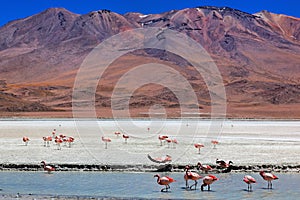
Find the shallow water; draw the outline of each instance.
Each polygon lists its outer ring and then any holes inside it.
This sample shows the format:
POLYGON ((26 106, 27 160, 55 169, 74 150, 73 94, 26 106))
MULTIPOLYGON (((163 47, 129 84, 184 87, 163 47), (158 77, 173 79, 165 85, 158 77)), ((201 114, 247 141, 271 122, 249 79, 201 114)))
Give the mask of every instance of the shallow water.
POLYGON ((29 195, 33 198, 38 198, 39 195, 51 197, 52 196, 74 196, 78 197, 99 198, 103 197, 112 198, 131 198, 136 199, 147 198, 176 199, 298 199, 300 195, 299 185, 300 181, 300 174, 284 173, 276 174, 280 180, 273 181, 273 190, 266 189, 267 183, 257 173, 251 174, 257 181, 253 186, 253 192, 246 191, 247 185, 242 181, 244 174, 215 174, 220 179, 211 185, 211 191, 205 191, 201 192, 199 189, 201 181, 199 182, 197 190, 188 190, 184 189, 185 183, 183 179, 183 173, 171 173, 162 175, 168 175, 174 178, 176 182, 172 183, 170 192, 160 192, 161 186, 156 183, 156 179, 152 176, 156 173, 123 173, 101 172, 56 172, 52 174, 48 174, 43 172, 0 172, 0 199, 8 195, 14 196, 18 193, 22 195, 29 195))

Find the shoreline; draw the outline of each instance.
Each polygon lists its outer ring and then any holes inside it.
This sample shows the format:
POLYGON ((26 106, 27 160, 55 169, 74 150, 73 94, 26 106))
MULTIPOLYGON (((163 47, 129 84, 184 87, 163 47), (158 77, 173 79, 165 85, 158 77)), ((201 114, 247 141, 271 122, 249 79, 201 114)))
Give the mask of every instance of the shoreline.
POLYGON ((146 118, 83 118, 63 117, 62 118, 56 117, 45 118, 39 117, 6 117, 0 116, 0 121, 89 121, 93 120, 102 121, 113 121, 117 120, 124 121, 130 120, 137 121, 161 121, 162 119, 171 121, 186 120, 196 121, 199 120, 207 121, 212 120, 236 121, 263 121, 261 122, 270 121, 278 121, 289 122, 287 121, 295 122, 299 121, 300 123, 300 118, 210 118, 204 117, 198 118, 188 117, 168 118, 156 118, 152 119, 146 118))
MULTIPOLYGON (((65 172, 140 172, 144 173, 151 172, 184 172, 185 165, 174 164, 154 165, 108 165, 86 164, 51 164, 57 169, 54 171, 65 172)), ((262 170, 275 172, 280 173, 300 173, 300 164, 283 164, 279 165, 273 164, 263 164, 261 165, 233 165, 230 170, 226 169, 223 169, 216 165, 209 165, 213 168, 209 173, 215 174, 222 173, 241 173, 245 172, 252 173, 256 173, 262 170)), ((8 164, 0 164, 0 172, 4 172, 11 171, 17 172, 32 171, 30 172, 39 171, 43 171, 42 165, 34 164, 16 164, 10 163, 8 164)), ((197 170, 196 166, 190 165, 191 169, 203 173, 197 170)))

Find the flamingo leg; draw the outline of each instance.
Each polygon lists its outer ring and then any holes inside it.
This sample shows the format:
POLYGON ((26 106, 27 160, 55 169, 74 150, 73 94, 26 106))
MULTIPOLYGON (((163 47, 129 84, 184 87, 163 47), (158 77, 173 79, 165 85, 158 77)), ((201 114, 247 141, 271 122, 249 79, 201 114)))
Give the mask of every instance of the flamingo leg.
POLYGON ((187 179, 186 182, 186 188, 189 188, 188 181, 187 179))
POLYGON ((208 185, 208 191, 210 191, 210 185, 208 185))
POLYGON ((169 185, 165 185, 165 188, 163 188, 162 187, 161 192, 167 192, 170 187, 169 185))
POLYGON ((196 179, 194 184, 190 186, 191 191, 192 189, 192 187, 195 186, 195 191, 196 189, 198 181, 197 183, 196 179))
POLYGON ((105 149, 107 149, 107 142, 105 142, 105 149))

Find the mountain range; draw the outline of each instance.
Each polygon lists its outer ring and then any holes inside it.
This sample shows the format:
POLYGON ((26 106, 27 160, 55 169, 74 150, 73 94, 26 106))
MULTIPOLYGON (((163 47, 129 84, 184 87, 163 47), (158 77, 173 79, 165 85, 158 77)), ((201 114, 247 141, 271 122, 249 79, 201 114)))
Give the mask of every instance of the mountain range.
MULTIPOLYGON (((300 118, 300 19, 295 17, 271 13, 267 11, 251 14, 227 7, 218 7, 207 6, 177 10, 157 14, 127 13, 123 15, 107 10, 94 11, 83 15, 73 13, 63 8, 51 8, 30 17, 9 22, 0 28, 0 110, 2 116, 59 117, 72 117, 72 98, 73 86, 78 69, 88 54, 99 44, 112 36, 125 31, 143 27, 158 27, 174 30, 185 34, 203 46, 217 65, 222 76, 227 98, 227 117, 238 118, 300 118)), ((95 102, 98 117, 112 117, 110 97, 114 86, 122 75, 138 63, 143 62, 154 62, 168 65, 177 70, 186 77, 196 92, 201 112, 210 114, 211 110, 210 97, 202 78, 185 60, 168 52, 157 50, 143 50, 126 55, 114 62, 105 75, 97 90, 95 102)), ((160 104, 165 107, 168 117, 180 117, 180 105, 176 96, 167 88, 154 84, 150 84, 136 90, 130 99, 131 117, 147 117, 145 114, 152 105, 160 104)))

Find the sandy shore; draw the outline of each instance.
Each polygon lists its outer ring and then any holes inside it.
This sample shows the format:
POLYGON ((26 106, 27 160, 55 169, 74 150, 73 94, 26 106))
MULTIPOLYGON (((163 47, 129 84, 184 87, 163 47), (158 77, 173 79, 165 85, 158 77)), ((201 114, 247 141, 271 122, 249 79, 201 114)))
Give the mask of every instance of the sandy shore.
POLYGON ((184 165, 189 164, 194 166, 198 162, 212 165, 219 172, 215 162, 216 158, 233 161, 233 171, 241 171, 250 170, 255 171, 265 168, 277 171, 288 171, 299 172, 300 166, 300 121, 251 121, 227 120, 221 124, 221 134, 210 134, 211 124, 205 120, 199 124, 196 120, 186 120, 182 123, 177 120, 170 120, 163 122, 136 121, 132 123, 128 121, 118 122, 107 120, 97 122, 98 127, 93 127, 94 122, 85 121, 79 122, 72 120, 55 119, 47 120, 5 120, 0 121, 0 170, 41 170, 40 163, 43 160, 56 166, 58 170, 79 170, 88 171, 107 170, 150 171, 162 169, 165 165, 152 162, 147 156, 149 154, 153 157, 172 156, 171 164, 174 171, 181 170, 184 165), (42 137, 51 135, 54 128, 56 133, 74 137, 75 140, 70 149, 67 145, 62 144, 60 151, 53 141, 49 147, 45 147, 42 137), (167 135, 179 142, 174 145, 164 142, 161 147, 158 135, 167 135), (117 137, 113 132, 118 131, 130 135, 127 144, 122 137, 117 137), (205 147, 200 152, 194 147, 194 143, 203 143, 205 147), (110 137, 112 142, 108 143, 107 150, 101 136, 110 137), (210 142, 214 138, 220 142, 215 149, 210 142), (22 141, 22 136, 28 136, 30 140, 27 146, 22 141))

